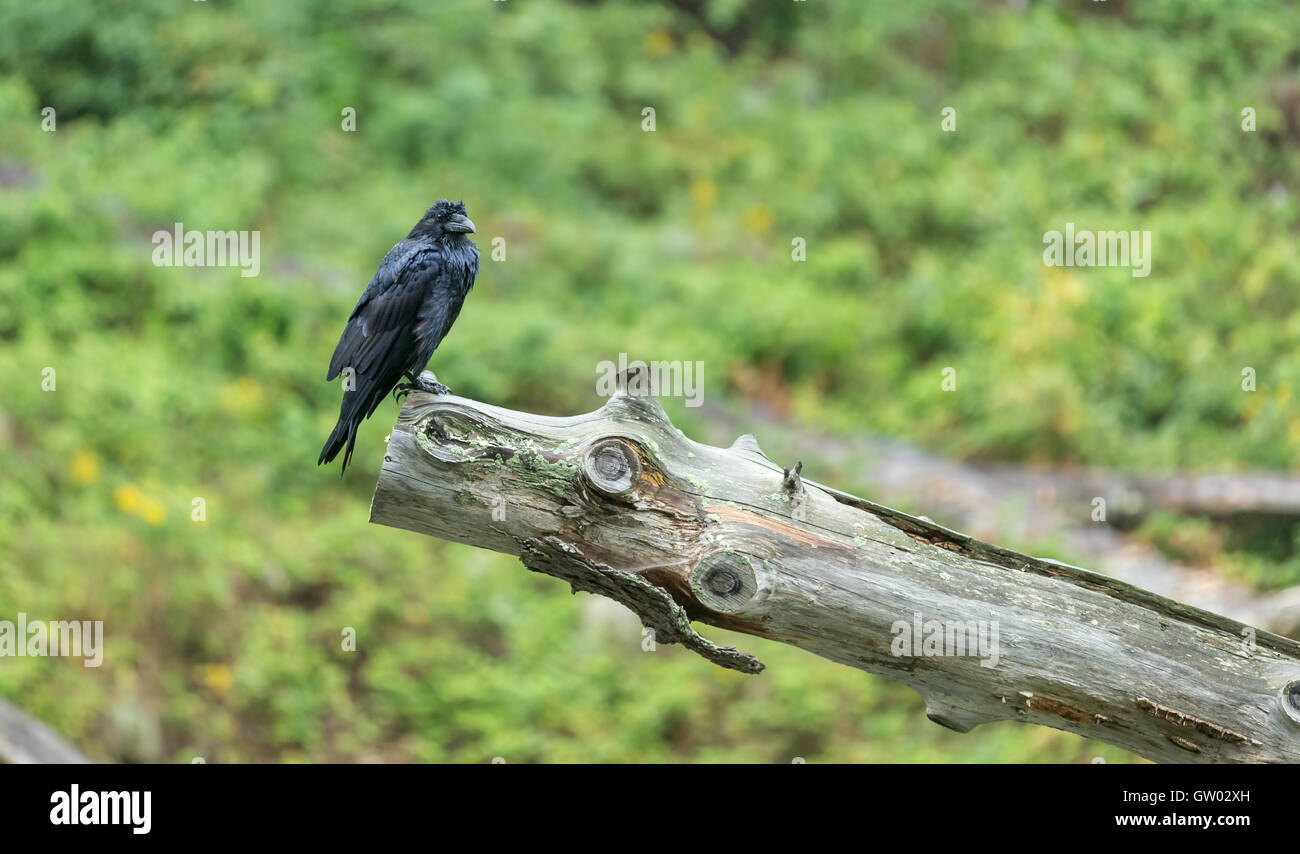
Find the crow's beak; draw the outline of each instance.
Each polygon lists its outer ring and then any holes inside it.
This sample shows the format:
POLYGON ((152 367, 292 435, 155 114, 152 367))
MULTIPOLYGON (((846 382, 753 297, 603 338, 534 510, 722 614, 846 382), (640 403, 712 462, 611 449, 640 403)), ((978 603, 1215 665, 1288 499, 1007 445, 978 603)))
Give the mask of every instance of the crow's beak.
POLYGON ((476 229, 474 223, 467 217, 463 215, 455 215, 444 224, 444 229, 451 232, 468 233, 476 233, 476 229))

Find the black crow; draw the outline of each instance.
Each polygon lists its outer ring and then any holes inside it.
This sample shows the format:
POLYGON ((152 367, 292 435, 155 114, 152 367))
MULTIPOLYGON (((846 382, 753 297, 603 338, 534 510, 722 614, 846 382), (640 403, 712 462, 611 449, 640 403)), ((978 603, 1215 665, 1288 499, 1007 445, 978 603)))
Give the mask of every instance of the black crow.
POLYGON ((419 374, 456 319, 478 271, 478 251, 467 235, 476 232, 462 202, 439 201, 429 208, 405 239, 395 245, 387 254, 351 314, 330 363, 327 381, 344 374, 344 392, 338 422, 321 452, 317 465, 332 461, 346 444, 341 475, 350 461, 359 423, 370 416, 395 386, 401 392, 417 389, 435 394, 451 393, 443 384, 424 381, 419 374), (397 387, 403 376, 410 381, 397 387))

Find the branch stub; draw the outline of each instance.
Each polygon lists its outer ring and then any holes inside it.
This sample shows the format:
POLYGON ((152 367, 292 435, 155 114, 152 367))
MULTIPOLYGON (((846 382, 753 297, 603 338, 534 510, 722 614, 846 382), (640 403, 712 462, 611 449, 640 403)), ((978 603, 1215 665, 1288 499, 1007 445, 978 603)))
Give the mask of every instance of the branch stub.
POLYGON ((734 613, 750 602, 758 592, 758 582, 750 561, 743 555, 734 552, 720 551, 707 554, 698 561, 690 576, 690 588, 699 602, 714 611, 722 613, 734 613))
POLYGON ((1284 713, 1293 724, 1300 725, 1300 677, 1290 681, 1283 686, 1279 695, 1279 705, 1284 713))
POLYGON ((605 439, 594 444, 586 453, 583 464, 583 470, 590 484, 597 490, 607 495, 616 496, 625 494, 633 488, 640 478, 641 468, 638 454, 628 443, 619 439, 605 439))

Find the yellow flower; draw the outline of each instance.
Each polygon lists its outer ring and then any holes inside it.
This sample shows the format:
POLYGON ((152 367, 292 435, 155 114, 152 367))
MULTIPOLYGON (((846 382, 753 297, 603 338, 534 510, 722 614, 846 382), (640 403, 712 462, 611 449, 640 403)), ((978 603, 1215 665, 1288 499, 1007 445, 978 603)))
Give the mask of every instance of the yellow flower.
POLYGON ((745 215, 744 222, 745 227, 751 234, 764 235, 772 228, 773 218, 769 210, 764 205, 758 204, 749 208, 745 215))
POLYGON ((238 380, 223 387, 219 393, 220 404, 224 410, 232 414, 243 414, 257 409, 262 401, 262 388, 256 380, 250 377, 243 377, 238 380))
POLYGON ((712 208, 717 201, 718 193, 717 186, 709 179, 698 179, 692 183, 689 191, 691 199, 696 208, 706 211, 712 208))
POLYGON ((669 53, 674 49, 675 45, 672 35, 665 29, 660 28, 648 33, 644 41, 644 49, 653 57, 661 57, 669 53))
POLYGON ((226 664, 209 664, 204 667, 204 681, 207 687, 219 696, 225 697, 233 683, 233 675, 231 669, 226 664))
POLYGON ((122 512, 137 515, 149 524, 154 525, 160 525, 166 518, 166 506, 156 498, 146 495, 135 483, 129 483, 118 487, 114 492, 113 500, 117 508, 122 512))
POLYGON ((126 513, 135 513, 139 507, 143 496, 139 487, 134 484, 125 484, 117 488, 114 493, 114 503, 119 510, 126 513))
POLYGON ((73 457, 70 464, 70 472, 74 481, 81 484, 88 484, 97 480, 100 472, 100 466, 96 455, 90 451, 83 450, 77 452, 73 457))
POLYGON ((164 504, 158 500, 152 497, 144 497, 142 501, 137 514, 150 525, 160 525, 166 519, 166 509, 164 504))

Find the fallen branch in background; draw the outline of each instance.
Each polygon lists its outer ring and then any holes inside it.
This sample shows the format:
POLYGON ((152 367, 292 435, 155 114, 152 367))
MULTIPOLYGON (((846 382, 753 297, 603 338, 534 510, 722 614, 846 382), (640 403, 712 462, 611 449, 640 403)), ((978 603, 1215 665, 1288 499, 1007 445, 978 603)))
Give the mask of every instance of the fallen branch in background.
POLYGON ((1300 478, 1285 474, 1264 472, 1244 472, 1232 474, 1172 475, 1122 475, 1117 473, 1085 469, 1075 472, 1020 470, 1009 473, 1043 489, 1050 489, 1085 500, 1098 495, 1116 495, 1115 509, 1123 515, 1137 517, 1159 508, 1188 514, 1215 516, 1262 515, 1300 516, 1300 478))
POLYGON ((1051 726, 1122 747, 1161 762, 1300 762, 1300 644, 1089 571, 995 547, 932 522, 803 479, 799 467, 771 463, 750 435, 723 449, 690 441, 670 424, 657 399, 619 392, 596 412, 563 419, 520 413, 452 396, 409 395, 391 436, 371 509, 371 521, 521 556, 527 567, 619 601, 638 614, 660 642, 681 643, 717 664, 753 674, 763 669, 756 657, 709 641, 694 631, 694 621, 783 642, 908 685, 924 696, 929 719, 960 732, 989 721, 1011 719, 1051 726))
POLYGON ((927 516, 986 540, 1008 538, 1020 543, 1048 543, 1114 577, 1164 596, 1284 635, 1300 635, 1300 587, 1264 593, 1226 579, 1209 570, 1178 564, 1148 544, 1138 542, 1112 525, 1093 521, 1093 499, 1106 498, 1109 520, 1140 515, 1158 507, 1215 516, 1230 507, 1243 514, 1282 514, 1300 491, 1300 477, 1262 473, 1221 476, 1138 477, 1099 471, 1082 471, 1077 483, 1066 470, 1044 470, 1007 464, 977 464, 943 458, 909 443, 868 435, 840 436, 812 431, 749 406, 741 412, 706 406, 702 416, 712 435, 749 428, 763 435, 765 444, 833 472, 840 479, 863 485, 883 503, 924 509, 927 516), (1260 485, 1260 496, 1252 500, 1245 492, 1260 485), (1179 494, 1179 484, 1187 485, 1188 494, 1179 494))

